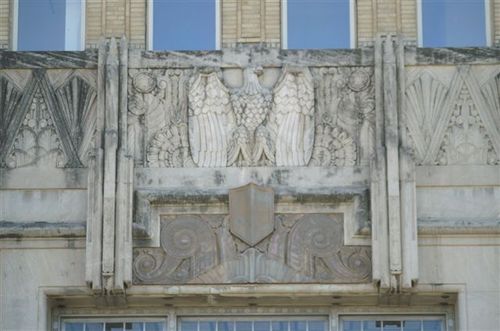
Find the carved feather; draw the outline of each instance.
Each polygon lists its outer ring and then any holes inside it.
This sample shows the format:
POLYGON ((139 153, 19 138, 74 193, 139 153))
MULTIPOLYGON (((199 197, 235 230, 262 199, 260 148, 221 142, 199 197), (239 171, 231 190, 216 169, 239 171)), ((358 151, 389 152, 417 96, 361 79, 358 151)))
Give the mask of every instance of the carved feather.
POLYGON ((314 89, 312 80, 308 71, 292 72, 285 71, 274 89, 274 99, 272 113, 270 117, 270 130, 275 134, 276 148, 276 166, 305 166, 309 161, 311 156, 314 140, 314 89))
POLYGON ((199 74, 190 86, 189 97, 189 138, 192 157, 194 162, 200 167, 225 167, 227 163, 227 140, 234 121, 230 103, 229 94, 227 89, 217 77, 216 73, 199 74))

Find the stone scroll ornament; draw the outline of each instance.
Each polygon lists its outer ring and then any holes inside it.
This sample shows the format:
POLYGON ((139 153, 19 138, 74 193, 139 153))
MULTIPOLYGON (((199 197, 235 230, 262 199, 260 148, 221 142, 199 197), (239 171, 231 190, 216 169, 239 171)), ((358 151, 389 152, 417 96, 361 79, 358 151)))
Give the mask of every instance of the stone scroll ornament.
POLYGON ((161 218, 160 247, 138 248, 134 249, 134 279, 137 284, 177 284, 181 283, 204 284, 229 283, 279 283, 314 282, 337 283, 358 283, 370 281, 371 271, 371 255, 370 248, 365 246, 348 246, 344 244, 344 223, 341 215, 316 213, 308 214, 274 214, 274 194, 272 189, 251 183, 229 191, 229 215, 171 215, 161 218))
POLYGON ((229 217, 222 215, 211 215, 211 220, 205 215, 178 215, 162 220, 161 231, 161 244, 159 248, 135 248, 133 267, 135 284, 183 284, 260 283, 308 283, 312 282, 329 283, 360 283, 369 282, 371 278, 371 249, 366 246, 346 246, 343 242, 343 220, 335 214, 281 214, 274 217, 275 230, 270 233, 264 232, 254 239, 252 231, 240 232, 235 233, 234 224, 230 224, 229 217))
POLYGON ((199 73, 190 85, 188 119, 190 151, 194 162, 199 167, 249 166, 275 164, 279 166, 306 166, 310 160, 314 141, 314 89, 311 76, 306 69, 296 72, 285 70, 275 87, 273 93, 260 85, 257 76, 258 70, 248 67, 244 72, 244 86, 231 92, 222 83, 216 73, 199 73))

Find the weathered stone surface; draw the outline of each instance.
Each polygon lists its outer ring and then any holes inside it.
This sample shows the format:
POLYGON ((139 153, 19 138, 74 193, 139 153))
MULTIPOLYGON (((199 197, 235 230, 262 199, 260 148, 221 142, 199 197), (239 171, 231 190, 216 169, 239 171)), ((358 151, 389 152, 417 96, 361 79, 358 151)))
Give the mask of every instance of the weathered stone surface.
POLYGON ((240 239, 253 247, 274 231, 274 194, 272 188, 261 187, 251 183, 243 187, 233 189, 229 191, 229 205, 230 231, 240 239))
POLYGON ((161 248, 134 248, 134 284, 176 284, 180 283, 203 284, 232 283, 323 283, 356 283, 369 282, 371 273, 371 252, 368 246, 345 246, 343 242, 343 221, 337 214, 313 214, 277 214, 273 221, 275 229, 270 237, 257 245, 244 242, 232 235, 228 225, 228 217, 224 215, 201 216, 197 215, 171 216, 161 222, 161 248))
MULTIPOLYGON (((215 69, 196 73, 188 69, 135 69, 130 71, 131 81, 129 88, 129 144, 137 165, 153 167, 178 167, 275 166, 349 166, 367 163, 373 152, 373 113, 374 105, 373 74, 371 69, 361 67, 351 68, 315 68, 312 76, 307 68, 284 68, 278 79, 274 72, 264 73, 266 86, 272 86, 272 92, 259 81, 256 73, 263 70, 253 67, 243 68, 243 86, 229 89, 222 81, 215 69)), ((221 75, 231 82, 238 70, 231 69, 221 75)))
POLYGON ((82 69, 80 68, 95 69, 97 66, 97 51, 93 49, 90 49, 83 52, 25 52, 3 51, 0 52, 0 68, 5 69, 28 69, 32 68, 71 69, 82 69))
POLYGON ((451 73, 439 75, 440 69, 413 70, 409 72, 409 79, 406 90, 406 109, 405 116, 407 129, 412 143, 413 153, 417 163, 425 165, 492 165, 500 163, 500 134, 499 127, 500 121, 497 108, 498 98, 498 76, 486 76, 486 81, 477 74, 483 73, 466 67, 459 67, 451 73), (451 75, 451 79, 446 77, 451 75))

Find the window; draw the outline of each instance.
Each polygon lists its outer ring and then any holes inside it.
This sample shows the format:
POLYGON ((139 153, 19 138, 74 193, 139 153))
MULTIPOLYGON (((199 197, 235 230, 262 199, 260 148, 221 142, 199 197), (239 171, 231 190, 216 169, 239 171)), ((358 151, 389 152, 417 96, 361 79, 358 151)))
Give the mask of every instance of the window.
POLYGON ((419 46, 430 47, 456 47, 487 46, 489 43, 489 16, 488 12, 489 4, 489 0, 420 0, 419 13, 419 46))
POLYGON ((440 317, 410 317, 406 316, 402 317, 385 317, 376 316, 372 317, 364 317, 360 318, 356 317, 346 317, 341 319, 341 330, 344 331, 445 331, 445 325, 444 318, 440 317))
POLYGON ((16 21, 14 25, 14 50, 39 51, 83 50, 83 40, 82 33, 84 30, 84 22, 83 18, 84 8, 84 0, 16 0, 14 8, 16 21))
POLYGON ((150 0, 150 11, 149 48, 155 50, 213 50, 218 48, 219 0, 150 0))
POLYGON ((283 0, 283 30, 282 34, 283 44, 283 48, 296 49, 310 49, 345 48, 354 47, 354 0, 283 0))
POLYGON ((62 331, 166 331, 167 328, 165 319, 161 320, 157 319, 142 319, 144 320, 136 319, 122 320, 114 318, 114 319, 101 320, 95 319, 75 320, 69 319, 64 321, 62 331))
POLYGON ((266 317, 232 317, 231 316, 216 318, 181 318, 178 325, 178 331, 327 331, 327 317, 297 317, 287 316, 274 317, 270 316, 266 317))

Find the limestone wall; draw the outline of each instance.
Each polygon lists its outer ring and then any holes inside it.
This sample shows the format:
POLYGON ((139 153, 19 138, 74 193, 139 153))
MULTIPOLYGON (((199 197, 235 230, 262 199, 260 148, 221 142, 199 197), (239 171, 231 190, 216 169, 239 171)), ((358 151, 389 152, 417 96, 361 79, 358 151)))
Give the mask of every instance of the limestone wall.
POLYGON ((97 50, 82 52, 0 52, 0 309, 0 330, 58 330, 60 316, 139 316, 183 313, 189 315, 208 308, 216 314, 247 308, 251 313, 325 311, 331 318, 331 331, 338 330, 341 314, 437 314, 444 316, 449 330, 495 330, 498 323, 499 224, 500 178, 499 54, 497 49, 424 49, 407 46, 401 37, 379 37, 374 46, 350 50, 291 51, 249 46, 213 52, 147 52, 129 46, 126 39, 102 42, 97 50), (32 312, 26 319, 19 316, 25 311, 32 312))

